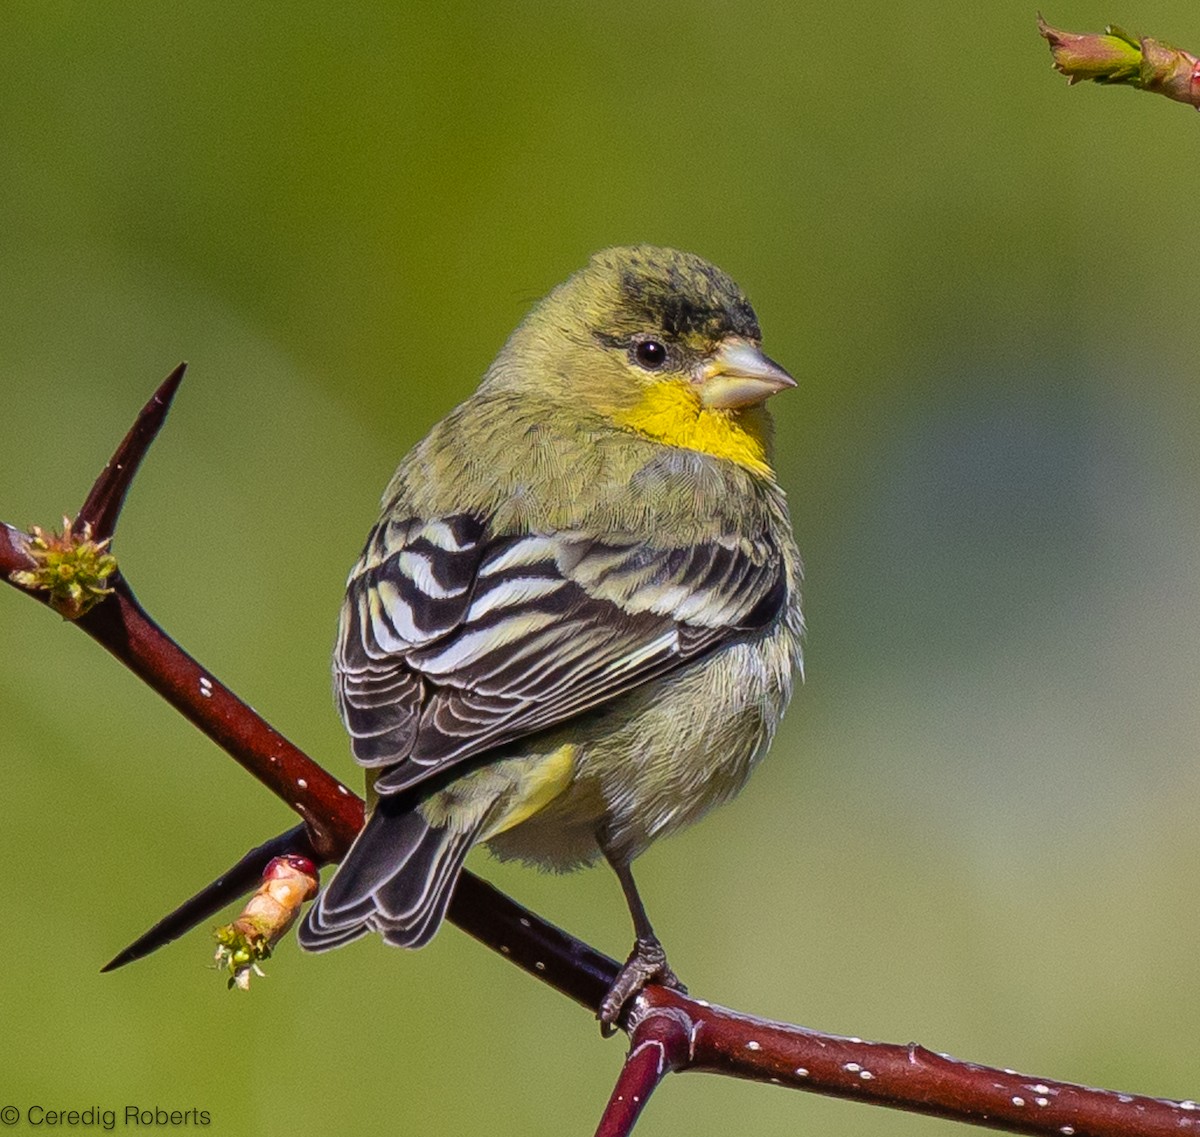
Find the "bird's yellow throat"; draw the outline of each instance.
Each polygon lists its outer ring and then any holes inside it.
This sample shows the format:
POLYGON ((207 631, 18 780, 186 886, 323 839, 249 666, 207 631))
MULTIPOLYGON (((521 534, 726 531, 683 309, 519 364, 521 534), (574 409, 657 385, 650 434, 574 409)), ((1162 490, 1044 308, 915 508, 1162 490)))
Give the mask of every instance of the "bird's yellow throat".
POLYGON ((733 461, 759 475, 768 475, 772 472, 767 460, 766 442, 752 416, 703 407, 696 391, 684 382, 663 381, 649 386, 637 405, 614 416, 619 425, 669 445, 690 449, 733 461))

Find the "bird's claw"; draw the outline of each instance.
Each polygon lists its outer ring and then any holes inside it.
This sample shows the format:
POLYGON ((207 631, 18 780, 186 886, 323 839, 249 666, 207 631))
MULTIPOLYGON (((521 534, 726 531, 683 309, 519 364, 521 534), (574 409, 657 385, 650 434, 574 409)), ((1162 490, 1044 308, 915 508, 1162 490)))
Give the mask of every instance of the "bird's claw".
POLYGON ((619 1020, 627 1004, 649 984, 653 983, 686 993, 686 989, 669 966, 664 949, 657 938, 637 937, 633 950, 599 1007, 597 1016, 604 1036, 609 1037, 617 1031, 619 1020))

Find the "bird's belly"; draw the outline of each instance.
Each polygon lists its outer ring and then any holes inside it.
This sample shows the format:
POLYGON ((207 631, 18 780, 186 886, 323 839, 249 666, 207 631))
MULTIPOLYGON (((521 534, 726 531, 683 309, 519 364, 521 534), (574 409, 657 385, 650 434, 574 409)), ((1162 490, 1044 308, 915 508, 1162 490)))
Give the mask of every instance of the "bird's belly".
MULTIPOLYGON (((570 735, 574 748, 574 773, 565 789, 546 805, 488 842, 493 851, 503 859, 516 858, 561 872, 592 862, 604 851, 622 860, 634 859, 656 839, 694 822, 709 809, 733 797, 742 788, 769 741, 791 691, 790 666, 776 666, 761 644, 736 647, 686 669, 652 691, 636 693, 576 724, 570 735)), ((561 740, 553 735, 545 753, 560 752, 561 740)))

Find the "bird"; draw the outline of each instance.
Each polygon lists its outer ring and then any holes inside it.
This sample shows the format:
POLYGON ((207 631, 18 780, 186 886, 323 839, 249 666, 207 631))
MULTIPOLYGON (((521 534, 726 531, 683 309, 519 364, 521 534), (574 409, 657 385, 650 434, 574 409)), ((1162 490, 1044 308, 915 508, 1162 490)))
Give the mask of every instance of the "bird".
POLYGON ((390 945, 418 949, 437 933, 469 850, 483 843, 498 857, 562 872, 605 860, 615 871, 633 921, 635 947, 597 1010, 604 1033, 614 1032, 629 1001, 651 981, 681 988, 639 894, 630 865, 652 842, 689 824, 739 791, 772 739, 802 668, 801 566, 786 503, 771 464, 772 423, 764 403, 797 382, 763 351, 760 324, 744 292, 727 274, 697 255, 647 244, 603 249, 532 308, 490 365, 475 392, 446 416, 404 457, 382 496, 382 510, 348 579, 333 656, 334 696, 357 762, 367 770, 369 814, 363 829, 301 923, 299 943, 310 952, 335 948, 375 931, 390 945))

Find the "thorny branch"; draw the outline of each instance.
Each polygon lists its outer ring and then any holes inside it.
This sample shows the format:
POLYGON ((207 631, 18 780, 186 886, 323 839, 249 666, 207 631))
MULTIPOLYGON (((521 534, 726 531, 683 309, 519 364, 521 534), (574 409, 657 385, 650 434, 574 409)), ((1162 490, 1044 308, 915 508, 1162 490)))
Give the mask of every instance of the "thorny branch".
MULTIPOLYGON (((1167 1101, 1083 1087, 965 1063, 920 1047, 844 1038, 746 1016, 658 987, 646 988, 623 1022, 631 1048, 597 1131, 598 1137, 622 1137, 631 1131, 651 1092, 668 1073, 685 1070, 715 1072, 1022 1133, 1057 1134, 1061 1137, 1156 1137, 1200 1132, 1200 1103, 1167 1101)), ((202 890, 113 960, 105 970, 130 962, 187 931, 251 889, 272 857, 291 854, 326 865, 342 857, 363 822, 363 802, 267 723, 178 646, 142 609, 122 572, 107 564, 84 612, 66 606, 75 623, 147 683, 301 817, 302 824, 250 851, 217 881, 202 890)), ((464 873, 449 911, 449 920, 539 979, 595 1012, 618 970, 616 962, 540 918, 477 877, 464 873)), ((103 552, 112 536, 128 487, 165 418, 183 376, 183 364, 160 386, 95 484, 72 528, 78 539, 103 552)), ((53 582, 45 575, 46 543, 0 522, 0 574, 14 587, 47 604, 54 604, 53 582)))

